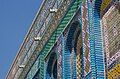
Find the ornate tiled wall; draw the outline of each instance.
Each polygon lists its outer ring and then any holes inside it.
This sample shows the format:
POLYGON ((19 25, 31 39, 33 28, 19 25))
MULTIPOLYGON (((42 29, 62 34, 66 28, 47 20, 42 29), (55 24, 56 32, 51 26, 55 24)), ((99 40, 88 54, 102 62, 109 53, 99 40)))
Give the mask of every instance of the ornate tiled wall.
POLYGON ((83 41, 83 45, 84 59, 84 77, 86 77, 91 71, 91 66, 90 62, 91 64, 90 55, 90 48, 89 35, 89 31, 88 18, 88 7, 87 0, 84 0, 83 4, 82 5, 82 31, 83 37, 82 35, 83 41))
POLYGON ((58 75, 57 73, 58 77, 56 78, 61 79, 62 79, 62 66, 63 68, 62 63, 62 56, 63 50, 62 51, 63 47, 62 41, 64 40, 62 40, 63 38, 62 34, 58 40, 57 45, 58 59, 57 57, 58 61, 58 75))
POLYGON ((120 62, 120 15, 118 12, 117 8, 113 4, 114 0, 45 0, 45 2, 41 8, 42 8, 36 17, 35 22, 34 22, 29 34, 26 39, 26 41, 21 49, 21 56, 15 61, 23 59, 23 62, 19 62, 19 64, 24 64, 25 66, 22 70, 18 70, 16 69, 18 65, 14 68, 10 72, 18 72, 16 76, 14 73, 11 74, 17 79, 36 79, 34 78, 45 79, 55 78, 60 79, 105 79, 103 78, 114 79, 119 78, 120 74, 120 62), (51 8, 55 8, 59 10, 55 13, 50 13, 49 9, 51 8), (34 41, 35 36, 41 37, 41 41, 34 41))
MULTIPOLYGON (((106 12, 101 21, 101 26, 102 24, 103 32, 104 44, 105 50, 104 52, 106 56, 105 60, 106 58, 106 63, 107 63, 106 65, 108 78, 112 79, 110 78, 114 77, 112 78, 117 78, 120 74, 116 74, 120 71, 116 72, 114 67, 118 65, 120 65, 119 64, 120 62, 120 15, 118 11, 113 4, 107 12, 106 12), (113 70, 114 74, 112 72, 113 70), (114 75, 115 73, 116 75, 116 76, 114 75)), ((119 66, 118 66, 118 67, 117 71, 119 68, 119 66)))

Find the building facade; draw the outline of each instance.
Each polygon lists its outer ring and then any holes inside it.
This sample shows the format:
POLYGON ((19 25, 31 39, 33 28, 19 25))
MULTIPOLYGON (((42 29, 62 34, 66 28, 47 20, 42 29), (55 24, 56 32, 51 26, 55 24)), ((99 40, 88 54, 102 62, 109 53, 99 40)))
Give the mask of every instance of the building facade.
POLYGON ((120 79, 120 1, 118 0, 44 0, 31 26, 21 47, 20 48, 6 77, 6 79, 120 79))

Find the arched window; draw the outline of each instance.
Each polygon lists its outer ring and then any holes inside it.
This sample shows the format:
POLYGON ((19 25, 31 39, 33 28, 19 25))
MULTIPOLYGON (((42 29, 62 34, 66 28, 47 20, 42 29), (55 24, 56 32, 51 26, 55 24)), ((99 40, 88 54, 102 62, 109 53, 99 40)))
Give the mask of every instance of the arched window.
POLYGON ((81 29, 82 31, 80 23, 77 21, 73 22, 70 26, 67 34, 67 37, 65 47, 65 54, 68 54, 65 56, 67 60, 65 60, 66 62, 65 66, 65 70, 71 70, 69 71, 64 72, 68 74, 65 74, 65 78, 69 78, 69 77, 73 79, 77 79, 75 78, 79 79, 82 78, 82 77, 84 73, 83 72, 83 67, 82 69, 83 65, 83 59, 82 44, 82 33, 81 29))
POLYGON ((46 79, 57 79, 57 54, 54 52, 53 51, 48 60, 48 62, 46 72, 46 79))

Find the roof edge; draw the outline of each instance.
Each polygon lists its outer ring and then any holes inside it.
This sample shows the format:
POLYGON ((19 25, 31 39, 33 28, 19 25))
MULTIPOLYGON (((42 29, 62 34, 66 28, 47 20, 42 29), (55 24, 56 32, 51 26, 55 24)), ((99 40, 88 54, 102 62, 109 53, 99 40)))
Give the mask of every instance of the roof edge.
POLYGON ((23 49, 24 44, 26 41, 26 40, 28 37, 32 29, 34 24, 37 19, 37 18, 40 13, 42 9, 44 4, 45 4, 46 0, 43 0, 42 4, 41 4, 39 9, 33 21, 32 22, 32 23, 23 41, 15 57, 9 70, 5 78, 6 79, 10 79, 8 78, 9 76, 9 75, 15 64, 14 64, 16 61, 21 52, 22 47, 23 49))

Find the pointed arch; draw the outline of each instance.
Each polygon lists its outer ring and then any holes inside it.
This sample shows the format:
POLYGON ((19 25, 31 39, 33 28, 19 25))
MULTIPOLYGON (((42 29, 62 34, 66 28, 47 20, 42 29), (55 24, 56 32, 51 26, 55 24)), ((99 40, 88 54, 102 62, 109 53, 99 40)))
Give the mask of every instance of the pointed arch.
POLYGON ((48 60, 46 72, 46 78, 49 79, 47 78, 57 79, 57 54, 54 52, 53 51, 48 60))
POLYGON ((67 65, 66 63, 67 67, 66 69, 70 69, 69 73, 70 74, 65 76, 67 76, 66 79, 68 77, 75 78, 79 79, 83 77, 82 76, 84 72, 82 72, 83 70, 82 71, 83 67, 82 69, 83 63, 82 59, 83 61, 83 54, 82 49, 83 51, 82 46, 82 28, 81 24, 77 21, 76 21, 72 23, 69 28, 66 41, 65 47, 67 55, 68 62, 67 65))
POLYGON ((74 47, 76 39, 75 41, 74 38, 74 37, 76 33, 74 32, 76 32, 80 29, 80 25, 78 21, 74 21, 76 22, 73 22, 70 26, 68 33, 66 42, 66 46, 67 48, 70 52, 71 54, 72 48, 73 47, 74 47), (75 42, 74 43, 74 44, 71 43, 75 42))

